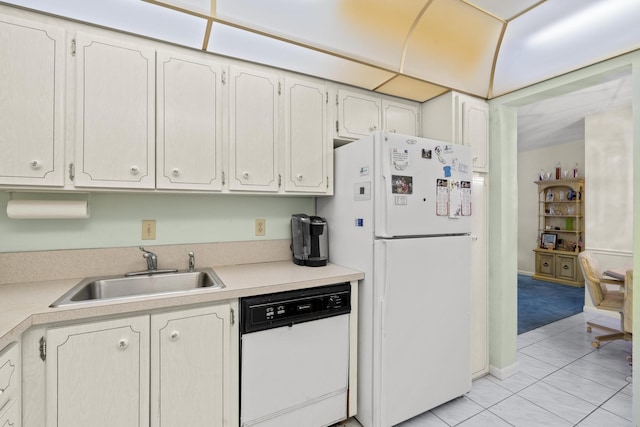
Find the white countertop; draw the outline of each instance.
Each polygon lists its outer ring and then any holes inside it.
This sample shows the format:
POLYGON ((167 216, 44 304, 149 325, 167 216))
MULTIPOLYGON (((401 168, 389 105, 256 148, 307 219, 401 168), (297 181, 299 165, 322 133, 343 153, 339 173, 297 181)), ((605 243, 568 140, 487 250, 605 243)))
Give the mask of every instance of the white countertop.
POLYGON ((116 300, 78 304, 71 306, 52 308, 48 306, 78 283, 82 278, 0 285, 0 350, 19 337, 30 326, 74 320, 89 319, 94 317, 118 315, 150 310, 212 302, 283 291, 321 286, 336 283, 363 279, 364 273, 333 264, 322 267, 308 267, 295 265, 290 261, 278 261, 252 264, 242 264, 216 267, 213 269, 226 286, 224 289, 208 289, 204 288, 186 293, 153 295, 127 300, 116 300))

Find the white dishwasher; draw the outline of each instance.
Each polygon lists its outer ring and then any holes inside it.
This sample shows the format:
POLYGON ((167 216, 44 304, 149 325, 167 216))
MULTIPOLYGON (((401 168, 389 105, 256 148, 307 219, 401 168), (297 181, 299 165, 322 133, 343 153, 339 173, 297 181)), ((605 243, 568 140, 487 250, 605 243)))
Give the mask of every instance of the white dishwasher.
POLYGON ((241 299, 241 364, 240 415, 241 427, 323 427, 331 425, 347 418, 347 408, 349 357, 350 283, 333 285, 245 298, 241 299))

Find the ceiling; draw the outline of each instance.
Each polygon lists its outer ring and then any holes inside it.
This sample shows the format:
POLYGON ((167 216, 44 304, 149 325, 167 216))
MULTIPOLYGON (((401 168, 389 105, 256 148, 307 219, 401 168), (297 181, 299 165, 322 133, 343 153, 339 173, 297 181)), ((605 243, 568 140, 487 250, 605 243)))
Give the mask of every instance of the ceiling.
POLYGON ((422 102, 451 89, 489 99, 630 51, 640 49, 640 1, 635 0, 249 0, 14 0, 6 3, 140 35, 218 54, 268 65, 422 102))

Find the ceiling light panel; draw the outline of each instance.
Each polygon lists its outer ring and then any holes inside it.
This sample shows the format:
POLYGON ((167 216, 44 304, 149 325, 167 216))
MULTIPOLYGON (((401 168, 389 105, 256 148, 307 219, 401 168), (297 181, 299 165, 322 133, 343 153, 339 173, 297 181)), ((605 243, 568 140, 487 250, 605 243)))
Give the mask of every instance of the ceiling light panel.
POLYGON ((500 95, 640 48, 640 26, 637 22, 637 18, 640 14, 640 0, 570 0, 554 1, 550 0, 509 23, 505 34, 496 66, 493 88, 493 96, 500 95))
POLYGON ((503 22, 474 8, 466 3, 447 0, 434 0, 422 17, 408 41, 403 73, 412 76, 441 85, 468 92, 483 97, 487 97, 494 56, 502 28, 503 22))
POLYGON ((93 24, 111 28, 195 48, 201 48, 206 28, 206 20, 169 9, 141 1, 121 0, 55 0, 19 0, 10 2, 13 4, 93 24))
POLYGON ((431 99, 448 91, 450 89, 436 85, 409 77, 401 75, 397 76, 376 89, 376 92, 421 102, 431 99))
POLYGON ((413 23, 428 0, 304 0, 216 0, 216 13, 219 18, 315 47, 327 51, 369 62, 374 65, 395 70, 400 66, 403 48, 408 33, 413 23))
POLYGON ((511 0, 507 1, 503 0, 465 0, 466 2, 475 6, 503 20, 509 20, 537 4, 541 2, 541 0, 511 0))
POLYGON ((271 66, 365 88, 371 90, 393 77, 393 73, 309 49, 257 34, 220 24, 213 24, 207 51, 214 53, 271 66))

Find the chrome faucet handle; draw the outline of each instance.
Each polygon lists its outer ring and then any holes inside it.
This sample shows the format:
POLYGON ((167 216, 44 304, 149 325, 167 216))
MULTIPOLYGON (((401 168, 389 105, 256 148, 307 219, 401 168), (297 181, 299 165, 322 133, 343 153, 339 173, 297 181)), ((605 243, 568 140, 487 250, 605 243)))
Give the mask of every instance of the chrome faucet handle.
POLYGON ((139 245, 139 249, 143 252, 143 256, 145 259, 147 263, 148 270, 153 271, 157 270, 157 255, 154 253, 147 250, 143 247, 139 245))
POLYGON ((189 271, 191 272, 195 271, 195 261, 194 252, 190 251, 189 253, 188 251, 189 261, 189 271))

